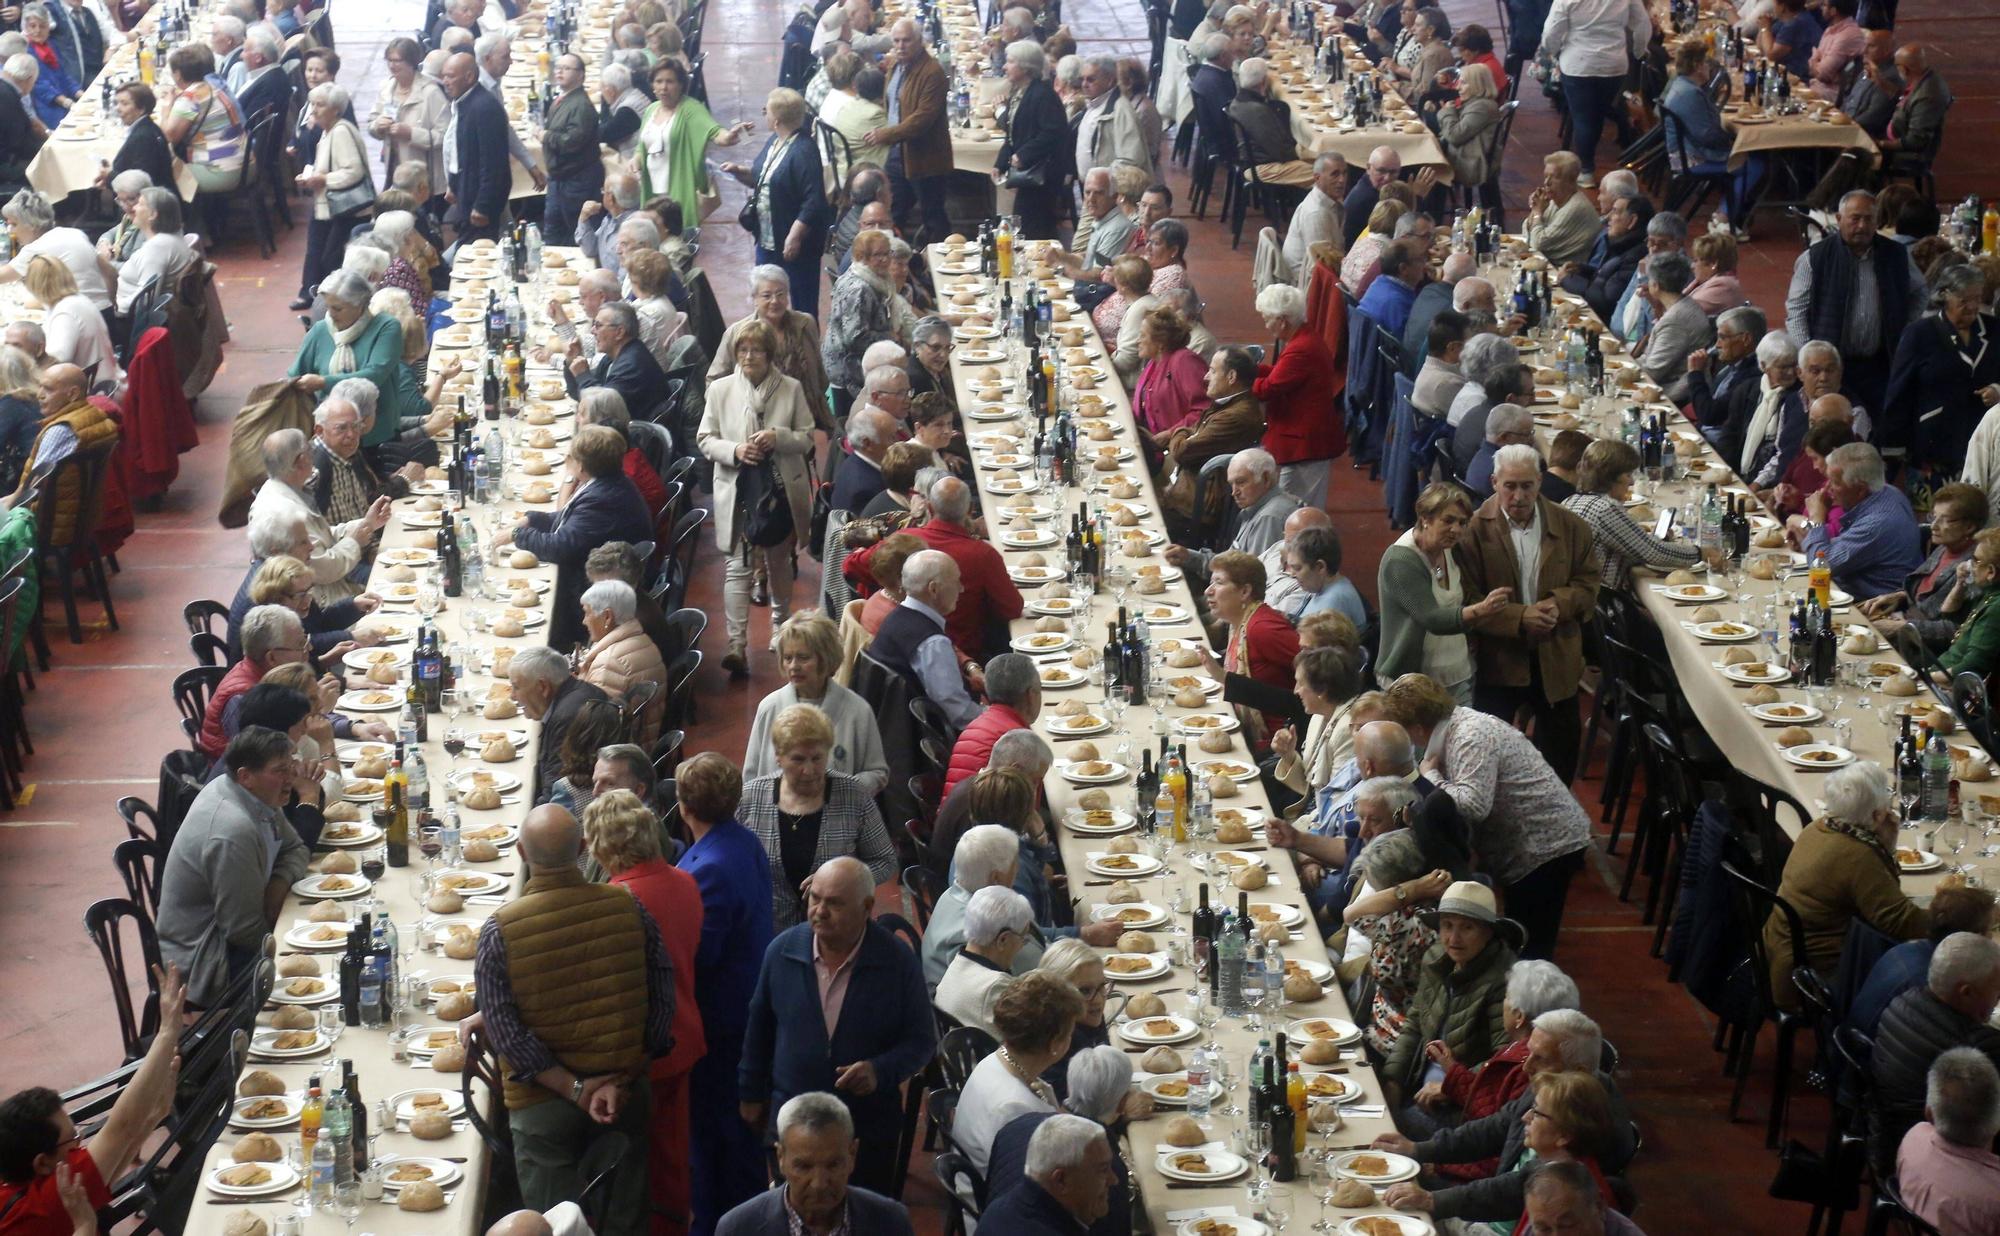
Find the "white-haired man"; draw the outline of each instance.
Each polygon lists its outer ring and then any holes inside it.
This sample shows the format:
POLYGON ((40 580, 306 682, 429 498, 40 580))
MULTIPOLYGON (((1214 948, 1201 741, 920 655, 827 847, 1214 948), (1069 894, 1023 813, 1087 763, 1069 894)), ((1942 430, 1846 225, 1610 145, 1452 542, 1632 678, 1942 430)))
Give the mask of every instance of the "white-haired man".
POLYGON ((1152 155, 1133 105, 1117 86, 1117 58, 1105 53, 1082 59, 1080 84, 1085 106, 1075 120, 1075 168, 1084 169, 1108 168, 1123 162, 1152 173, 1152 155))
MULTIPOLYGON (((952 962, 968 939, 967 917, 972 900, 985 889, 1011 890, 1016 882, 1021 852, 1019 835, 1005 825, 983 824, 967 829, 958 837, 952 852, 952 881, 941 894, 923 934, 921 954, 926 983, 933 988, 941 984, 952 962)), ((1038 965, 1045 946, 1039 937, 1033 937, 1008 958, 1007 969, 1014 974, 1025 973, 1038 965)))
POLYGON ((1260 553, 1259 558, 1265 569, 1267 584, 1263 600, 1265 605, 1284 615, 1296 624, 1310 597, 1299 581, 1286 567, 1286 553, 1294 538, 1307 529, 1332 529, 1332 516, 1322 508, 1301 506, 1287 516, 1283 525, 1283 535, 1260 553))
POLYGON ((1554 266, 1581 261, 1588 253, 1600 229, 1600 218, 1589 198, 1580 191, 1579 180, 1585 170, 1577 155, 1568 151, 1554 151, 1543 158, 1543 182, 1531 193, 1529 213, 1523 224, 1528 243, 1554 266))
POLYGON ((1947 936, 1934 950, 1925 985, 1911 989, 1892 1002, 1878 1024, 1871 1067, 1876 1099, 1869 1109, 1868 1152, 1877 1172, 1886 1178, 1893 1173, 1898 1151, 1910 1129, 1921 1120, 1932 1065, 1951 1048, 1970 1047, 2000 1065, 2000 1033, 1989 1021, 2000 1002, 2000 942, 1966 931, 1947 936))
POLYGON ((507 676, 514 698, 527 718, 541 721, 541 737, 536 768, 536 801, 545 803, 563 769, 562 747, 568 728, 585 702, 610 699, 602 689, 574 675, 567 657, 545 646, 533 646, 520 649, 509 665, 507 676))
MULTIPOLYGON (((864 407, 849 418, 846 431, 847 451, 843 453, 835 472, 831 509, 860 513, 884 488, 881 471, 881 462, 890 445, 899 439, 897 420, 890 413, 874 407, 864 407)), ((904 374, 905 390, 909 379, 904 374)))
POLYGON ((1898 1149, 1896 1182, 1904 1204, 1916 1215, 1948 1236, 2000 1232, 2000 1158, 1991 1149, 2000 1131, 2000 1072, 1989 1058, 1973 1048, 1955 1048, 1941 1054, 1928 1073, 1924 1122, 1916 1125, 1905 1136, 1898 1149))
POLYGON ((1026 897, 1010 888, 990 885, 971 894, 963 916, 964 943, 950 961, 933 995, 933 1006, 962 1025, 978 1028, 998 1041, 1001 1036, 992 1019, 993 1003, 1012 978, 1015 957, 1032 941, 1039 944, 1035 936, 1032 909, 1026 897))
POLYGON ((1924 558, 1921 533, 1910 502, 1899 488, 1887 484, 1884 461, 1875 447, 1863 442, 1852 442, 1831 452, 1825 459, 1826 485, 1807 496, 1804 526, 1797 529, 1799 546, 1811 562, 1824 555, 1837 587, 1858 597, 1874 597, 1895 591, 1924 558), (1829 532, 1828 515, 1836 505, 1844 511, 1838 535, 1829 532))
MULTIPOLYGON (((480 35, 475 41, 473 54, 478 64, 479 84, 504 105, 506 101, 501 85, 512 65, 510 36, 502 30, 480 35)), ((528 149, 514 125, 507 126, 507 144, 510 157, 528 172, 537 190, 546 189, 547 177, 536 157, 528 149)))
POLYGON ((1057 1114, 1044 1121, 1030 1137, 1021 1181, 1007 1192, 991 1199, 981 1218, 982 1227, 1016 1236, 1072 1236, 1086 1231, 1108 1213, 1110 1190, 1114 1178, 1113 1153, 1103 1127, 1095 1121, 1077 1115, 1057 1114))
MULTIPOLYGON (((934 482, 925 494, 932 518, 911 531, 930 548, 946 553, 956 564, 954 603, 943 612, 952 642, 964 656, 981 663, 1007 649, 1007 624, 1024 612, 1025 601, 1008 574, 1006 563, 997 550, 970 529, 972 491, 964 481, 948 476, 934 482)), ((867 560, 878 547, 871 547, 856 566, 865 571, 867 560)))
POLYGON ((259 23, 246 30, 239 62, 230 84, 246 126, 254 127, 255 121, 274 112, 282 114, 288 105, 291 93, 289 80, 279 63, 283 53, 283 37, 271 23, 259 23))
POLYGON ((623 169, 606 173, 600 200, 583 203, 579 209, 578 242, 585 256, 610 273, 614 282, 622 278, 620 248, 617 242, 621 227, 639 206, 640 190, 636 175, 623 169))
POLYGON ((981 711, 967 690, 952 639, 946 634, 946 616, 957 609, 962 591, 958 565, 949 554, 933 549, 912 554, 905 562, 901 575, 905 598, 883 621, 867 650, 868 655, 888 669, 903 676, 926 697, 939 706, 957 729, 969 724, 981 711))
POLYGON ((1920 314, 1928 293, 1926 283, 1905 245, 1879 241, 1876 195, 1859 188, 1842 196, 1838 205, 1835 231, 1805 250, 1796 260, 1786 298, 1786 330, 1797 345, 1819 338, 1836 344, 1847 368, 1843 391, 1856 403, 1874 410, 1883 410, 1891 363, 1905 326, 1920 314))
POLYGON ((1485 418, 1483 440, 1465 470, 1464 483, 1482 500, 1494 493, 1494 476, 1499 452, 1511 446, 1524 446, 1533 451, 1534 427, 1532 414, 1519 404, 1501 403, 1494 406, 1485 418))
MULTIPOLYGON (((1302 506, 1300 500, 1279 487, 1279 467, 1269 452, 1258 447, 1235 452, 1226 470, 1227 483, 1236 508, 1236 525, 1227 548, 1258 556, 1283 539, 1286 520, 1302 506)), ((1208 575, 1209 563, 1216 551, 1169 544, 1164 554, 1169 564, 1182 567, 1196 577, 1208 575)))
POLYGON ((389 518, 389 500, 386 495, 376 498, 361 517, 334 526, 314 502, 308 490, 315 463, 305 435, 295 428, 274 432, 265 439, 261 454, 267 478, 253 500, 249 514, 252 520, 265 513, 294 515, 304 522, 313 547, 309 560, 315 579, 314 600, 328 607, 362 592, 362 585, 351 577, 363 560, 366 548, 389 518))
POLYGON ((39 62, 28 52, 20 52, 6 58, 0 66, 0 191, 11 192, 26 185, 26 168, 47 140, 47 129, 30 104, 33 88, 39 76, 39 62))
POLYGON ((1282 248, 1282 255, 1291 273, 1291 282, 1303 289, 1310 285, 1312 250, 1316 244, 1329 243, 1344 250, 1344 199, 1348 189, 1349 167, 1343 154, 1329 151, 1317 155, 1312 166, 1312 186, 1293 214, 1282 248))
POLYGON ((1270 92, 1269 63, 1260 57, 1250 57, 1235 66, 1236 95, 1227 108, 1227 117, 1241 126, 1249 145, 1239 156, 1256 164, 1257 177, 1265 183, 1299 189, 1315 182, 1315 167, 1300 154, 1289 105, 1270 92))
POLYGON ((853 1118, 839 1097, 822 1091, 795 1095, 780 1108, 776 1122, 776 1160, 785 1183, 740 1205, 722 1217, 715 1230, 718 1236, 769 1236, 778 1232, 880 1234, 884 1236, 912 1236, 912 1226, 906 1207, 894 1199, 850 1183, 858 1146, 853 1118))
POLYGON ((1509 719, 1525 708, 1533 717, 1535 743, 1565 785, 1574 778, 1582 732, 1577 700, 1583 666, 1582 626, 1593 617, 1600 579, 1600 563, 1591 526, 1576 514, 1540 495, 1541 461, 1531 445, 1504 446, 1495 456, 1493 495, 1474 514, 1460 545, 1467 596, 1483 596, 1497 588, 1515 588, 1513 602, 1474 622, 1477 652, 1475 706, 1494 715, 1509 719))
POLYGON ((408 496, 412 484, 424 478, 424 465, 413 461, 385 477, 378 473, 360 447, 365 430, 363 416, 355 402, 336 389, 314 411, 316 431, 312 452, 315 469, 310 497, 336 526, 362 519, 379 496, 394 500, 408 496))
POLYGON ((1128 250, 1136 229, 1134 222, 1119 208, 1113 172, 1108 166, 1092 166, 1080 179, 1084 215, 1091 224, 1087 240, 1080 253, 1066 253, 1063 260, 1070 274, 1084 281, 1095 282, 1103 279, 1110 264, 1128 250))

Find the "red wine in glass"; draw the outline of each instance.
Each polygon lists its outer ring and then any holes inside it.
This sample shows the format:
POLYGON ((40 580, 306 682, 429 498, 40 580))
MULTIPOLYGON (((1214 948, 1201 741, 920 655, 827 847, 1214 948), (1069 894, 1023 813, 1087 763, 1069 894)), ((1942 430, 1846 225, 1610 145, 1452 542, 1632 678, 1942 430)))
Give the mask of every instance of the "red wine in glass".
POLYGON ((443 744, 446 751, 454 760, 461 755, 467 745, 463 736, 446 736, 443 744))
POLYGON ((440 857, 443 851, 441 829, 427 828, 421 832, 419 842, 420 853, 428 860, 434 861, 440 857))
POLYGON ((362 874, 372 882, 381 880, 386 870, 385 863, 378 850, 362 860, 361 867, 362 874))

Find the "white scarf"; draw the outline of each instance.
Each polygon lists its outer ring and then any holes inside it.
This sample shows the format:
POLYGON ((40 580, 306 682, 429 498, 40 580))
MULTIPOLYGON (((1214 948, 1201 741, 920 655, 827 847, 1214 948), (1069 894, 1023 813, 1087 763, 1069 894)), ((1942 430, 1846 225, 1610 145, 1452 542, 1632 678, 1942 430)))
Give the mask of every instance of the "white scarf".
POLYGON ((1786 388, 1774 388, 1768 376, 1762 376, 1760 380, 1760 398, 1744 440, 1738 471, 1745 479, 1754 477, 1756 456, 1765 441, 1777 432, 1777 416, 1786 388))
POLYGON ((353 373, 358 367, 353 344, 372 321, 371 313, 363 312, 350 327, 344 331, 334 326, 331 316, 326 319, 330 336, 335 346, 329 364, 329 373, 353 373))

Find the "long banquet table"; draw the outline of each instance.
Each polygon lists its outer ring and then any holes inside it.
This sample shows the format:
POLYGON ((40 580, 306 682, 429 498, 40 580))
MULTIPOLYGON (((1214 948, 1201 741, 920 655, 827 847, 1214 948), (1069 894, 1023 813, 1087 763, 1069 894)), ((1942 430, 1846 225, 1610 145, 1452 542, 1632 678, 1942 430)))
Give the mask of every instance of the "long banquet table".
MULTIPOLYGON (((1026 648, 1041 619, 1067 611, 1083 647, 1097 648, 1118 607, 1114 589, 1106 586, 1080 607, 1045 604, 1065 599, 1030 574, 1034 552, 1050 558, 1048 581, 1062 580, 1066 565, 1060 536, 1081 502, 1109 512, 1119 504, 1097 487, 1120 475, 1137 484, 1140 494, 1124 503, 1137 517, 1136 525, 1110 528, 1113 541, 1137 532, 1165 544, 1158 494, 1139 457, 1131 407, 1086 316, 1076 314, 1083 363, 1063 365, 1059 382, 1065 407, 1095 397, 1112 438, 1083 444, 1084 454, 1111 447, 1131 454, 1114 473, 1084 469, 1089 490, 999 489, 1010 469, 1025 484, 1036 484, 1033 463, 1017 458, 1032 449, 1033 421, 1024 413, 1018 384, 989 400, 989 366, 1017 383, 1023 350, 1016 341, 979 338, 978 326, 956 330, 952 366, 959 407, 964 411, 991 539, 1028 597, 1029 612, 1012 624, 1012 637, 1026 648), (1040 545, 1017 544, 1008 529, 1009 503, 1024 495, 1036 503, 1040 545), (1007 435, 1028 447, 1005 451, 1007 435)), ((1077 832, 1079 795, 1100 785, 1129 818, 1139 751, 1157 747, 1159 732, 1187 745, 1193 763, 1220 761, 1255 767, 1238 731, 1227 754, 1202 754, 1184 720, 1228 713, 1213 695, 1221 687, 1200 670, 1164 673, 1212 683, 1210 704, 1201 710, 1134 702, 1117 725, 1088 738, 1124 769, 1114 780, 1077 784, 1064 775, 1077 737, 1054 731, 1064 701, 1083 700, 1092 714, 1109 721, 1102 682, 1070 662, 1070 648, 1043 653, 1028 649, 1043 661, 1044 708, 1035 728, 1057 749, 1058 763, 1045 784, 1049 805, 1060 818, 1060 843, 1079 922, 1121 908, 1106 905, 1110 881, 1091 869, 1092 856, 1103 856, 1109 837, 1077 832)), ((1210 882, 1217 909, 1236 907, 1237 893, 1225 865, 1214 876, 1194 865, 1225 849, 1267 865, 1272 880, 1251 902, 1291 908, 1305 923, 1283 947, 1288 960, 1322 968, 1329 962, 1288 851, 1267 849, 1259 820, 1270 812, 1263 788, 1254 775, 1240 784, 1240 796, 1215 800, 1216 812, 1241 811, 1252 824, 1253 841, 1233 847, 1202 838, 1166 849, 1163 871, 1131 881, 1164 917, 1155 942, 1184 941, 1201 882, 1210 882)), ((1199 1212, 1251 1214, 1246 1174, 1207 1187, 1169 1182, 1156 1168, 1164 1125, 1180 1109, 1164 1106, 1154 1117, 1132 1123, 1126 1152, 1151 1231, 1168 1233, 1199 1212)), ((940 301, 953 317, 996 316, 997 287, 976 274, 977 248, 963 257, 954 246, 932 245, 928 254, 940 301), (979 288, 978 306, 952 306, 955 291, 979 288)), ((1354 1046, 1339 1067, 1360 1089, 1347 1101, 1345 1127, 1330 1136, 1336 1146, 1359 1146, 1392 1128, 1377 1078, 1354 1046)), ((1184 1057, 1205 1041, 1232 1062, 1234 1084, 1227 1099, 1243 1107, 1245 1065, 1259 1036, 1243 1018, 1224 1017, 1199 1036, 1173 1045, 1184 1057)), ((1161 593, 1128 595, 1127 606, 1171 607, 1181 620, 1154 623, 1153 640, 1204 641, 1194 614, 1193 581, 1171 578, 1161 593)), ((1167 972, 1146 980, 1111 979, 1122 994, 1158 992, 1172 1014, 1183 1015, 1194 974, 1177 942, 1167 972)), ((1352 1019, 1337 982, 1329 982, 1319 1000, 1286 1006, 1266 1033, 1298 1019, 1352 1019)), ((1313 1213, 1302 1164, 1299 1182, 1276 1186, 1292 1198, 1296 1231, 1313 1213)), ((1229 1143, 1244 1117, 1212 1114, 1205 1123, 1214 1143, 1229 1143)), ((1159 550, 1130 558, 1107 546, 1107 563, 1133 568, 1164 564, 1159 550)), ((1138 1056, 1145 1048, 1119 1031, 1112 1042, 1138 1056)), ((1340 1220, 1380 1210, 1346 1210, 1340 1220)), ((1059 294, 1063 286, 1051 278, 1044 287, 1059 294)), ((1026 281, 1016 277, 1016 301, 1026 281)), ((1156 852, 1142 840, 1142 856, 1156 852)))
MULTIPOLYGON (((444 748, 445 731, 455 724, 469 739, 456 764, 463 778, 490 772, 503 790, 502 805, 487 811, 458 804, 466 842, 487 830, 502 830, 497 859, 437 868, 440 876, 481 874, 492 892, 468 898, 458 914, 434 915, 425 908, 425 860, 418 855, 413 828, 411 866, 390 869, 367 893, 395 924, 404 948, 403 972, 420 980, 470 982, 474 963, 415 945, 420 938, 435 942, 454 923, 474 929, 518 888, 522 873, 513 840, 530 807, 541 725, 522 714, 488 720, 482 713, 495 689, 506 685, 504 669, 494 673, 494 655, 545 642, 555 571, 548 563, 516 570, 505 553, 486 569, 487 595, 445 599, 434 620, 443 641, 462 646, 464 713, 455 720, 434 713, 422 751, 430 774, 434 812, 441 821, 451 760, 444 748), (511 638, 494 634, 491 624, 511 608, 512 593, 524 586, 541 593, 540 604, 519 610, 525 633, 511 638), (517 758, 497 764, 479 759, 483 735, 502 731, 512 736, 517 758)), ((574 425, 574 410, 553 370, 527 369, 527 417, 509 417, 502 430, 519 443, 509 447, 502 502, 466 505, 484 548, 519 510, 552 509, 552 501, 528 487, 555 484, 574 425), (544 407, 555 416, 546 427, 518 424, 544 407), (531 458, 548 465, 548 474, 525 472, 531 458), (530 436, 544 431, 550 446, 535 446, 530 436)), ((480 1224, 490 1152, 461 1115, 447 1140, 421 1141, 402 1127, 379 1134, 375 1156, 460 1159, 457 1182, 446 1185, 447 1207, 427 1214, 403 1212, 388 1200, 366 1204, 362 1227, 381 1236, 477 1232, 480 1224)), ((334 1041, 284 1059, 254 1049, 248 1068, 274 1071, 296 1095, 315 1073, 337 1076, 339 1058, 352 1059, 375 1133, 374 1104, 409 1090, 433 1089, 458 1099, 460 1077, 431 1070, 426 1056, 412 1055, 408 1064, 393 1060, 388 1029, 348 1027, 334 1041)), ((398 639, 381 648, 408 653, 421 615, 400 598, 413 598, 428 576, 424 552, 433 542, 435 513, 418 508, 449 499, 436 479, 418 487, 427 492, 396 502, 370 577, 369 589, 387 600, 380 618, 398 639), (414 566, 417 581, 401 579, 402 565, 414 566)), ((447 383, 445 401, 469 390, 476 406, 482 343, 478 326, 488 287, 505 288, 487 241, 460 254, 452 287, 457 323, 434 338, 433 365, 460 357, 467 373, 447 383)), ((562 264, 539 271, 519 290, 530 313, 532 342, 545 338, 547 299, 574 300, 574 278, 591 264, 574 249, 549 249, 547 260, 562 264)), ((287 900, 277 928, 279 959, 313 956, 335 993, 341 940, 317 944, 303 940, 314 899, 295 891, 287 900)), ((187 1222, 189 1234, 220 1233, 239 1207, 207 1204, 219 1195, 205 1189, 187 1222)), ((296 1187, 242 1203, 272 1224, 294 1207, 304 1189, 296 1187)), ((339 843, 339 851, 360 856, 378 848, 366 801, 358 803, 364 837, 339 843)), ((407 1019, 423 1036, 452 1032, 427 999, 407 1019)), ((341 1231, 343 1222, 331 1208, 318 1208, 305 1222, 306 1233, 341 1231)), ((229 1152, 245 1131, 232 1127, 209 1155, 209 1170, 230 1165, 229 1152)), ((375 686, 400 701, 402 685, 370 684, 352 664, 347 674, 358 695, 375 686)), ((272 1131, 289 1153, 300 1144, 296 1118, 272 1131)), ((397 711, 354 711, 349 716, 397 723, 397 711)), ((366 744, 343 741, 341 755, 350 760, 366 744)), ((330 850, 315 854, 315 872, 330 850)))

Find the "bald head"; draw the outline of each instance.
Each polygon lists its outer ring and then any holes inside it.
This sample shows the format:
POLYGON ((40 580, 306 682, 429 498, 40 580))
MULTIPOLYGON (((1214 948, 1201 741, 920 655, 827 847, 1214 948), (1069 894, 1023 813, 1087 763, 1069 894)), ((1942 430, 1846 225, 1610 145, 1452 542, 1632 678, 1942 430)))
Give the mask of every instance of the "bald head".
POLYGON ((822 895, 830 897, 861 899, 872 896, 876 885, 873 874, 865 863, 852 856, 841 856, 828 861, 816 870, 810 881, 811 887, 822 895))
POLYGON ((459 52, 448 57, 442 69, 441 81, 448 94, 455 99, 464 95, 478 81, 478 64, 470 52, 459 52))
POLYGON ((1854 419, 1853 406, 1850 400, 1836 392, 1820 396, 1808 408, 1810 424, 1835 423, 1852 426, 1854 419))
POLYGON ((44 415, 53 416, 64 412, 82 400, 86 387, 86 377, 82 369, 73 364, 59 363, 44 369, 39 380, 39 389, 41 409, 44 415))
POLYGON ((1332 526, 1331 517, 1325 509, 1307 506, 1298 509, 1288 516, 1283 526, 1283 539, 1290 540, 1300 532, 1310 528, 1323 528, 1332 526))
POLYGON ((1365 777, 1396 776, 1406 774, 1415 766, 1411 738, 1402 725, 1392 721, 1374 721, 1363 726, 1356 733, 1354 743, 1357 763, 1365 777))
POLYGON ((519 841, 520 850, 531 868, 553 870, 575 866, 581 850, 582 835, 581 826, 569 810, 553 804, 547 804, 533 809, 522 825, 519 841))
POLYGON ((489 1228, 485 1236, 553 1236, 553 1227, 542 1213, 532 1210, 519 1210, 504 1217, 489 1228))

